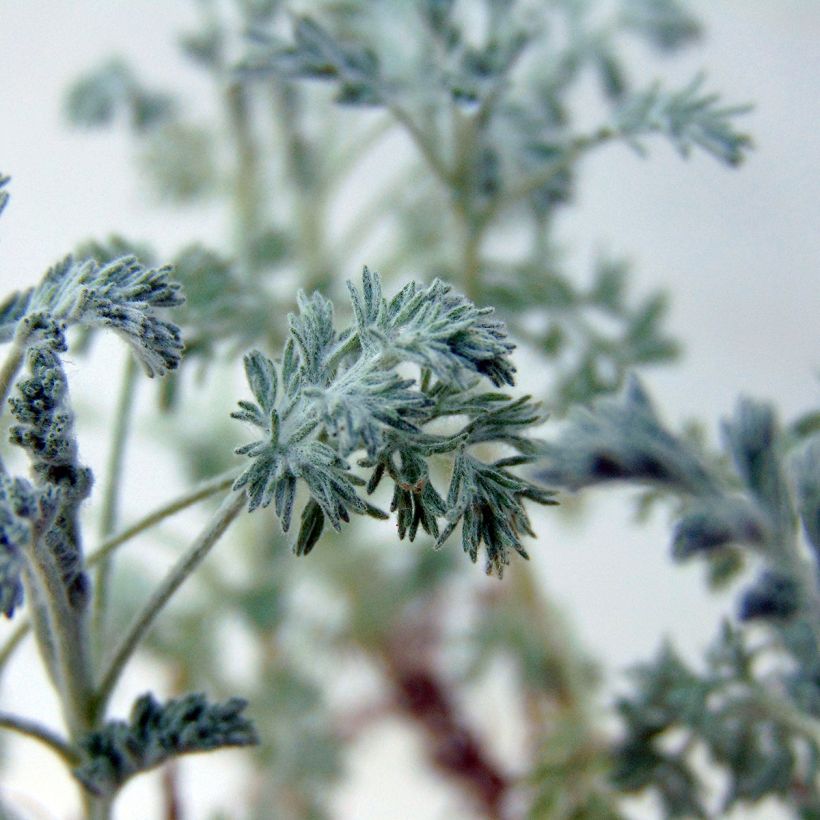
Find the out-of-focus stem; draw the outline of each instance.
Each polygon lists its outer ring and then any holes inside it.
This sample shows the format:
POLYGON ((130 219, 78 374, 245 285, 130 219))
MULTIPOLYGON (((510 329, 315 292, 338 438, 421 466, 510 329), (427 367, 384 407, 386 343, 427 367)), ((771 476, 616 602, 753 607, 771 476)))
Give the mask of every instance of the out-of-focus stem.
POLYGON ((97 711, 102 712, 125 666, 161 611, 178 589, 204 559, 247 502, 245 492, 231 492, 214 515, 211 521, 189 549, 171 569, 132 624, 115 653, 104 674, 96 696, 97 711))
MULTIPOLYGON (((104 538, 112 533, 117 524, 120 495, 127 439, 133 416, 134 399, 138 372, 135 358, 129 352, 124 367, 121 386, 114 418, 100 525, 100 534, 104 538)), ((107 557, 99 562, 94 593, 93 633, 98 650, 104 643, 105 624, 111 571, 110 561, 107 557)))
POLYGON ((22 735, 35 739, 49 748, 62 758, 69 767, 76 765, 78 761, 78 752, 69 742, 38 722, 19 716, 0 711, 0 727, 10 730, 22 735))
POLYGON ((256 262, 254 247, 259 236, 262 216, 262 200, 260 190, 262 169, 253 133, 248 88, 240 83, 231 83, 226 88, 225 97, 230 132, 234 142, 236 161, 233 198, 235 215, 234 240, 241 271, 246 277, 251 278, 256 274, 258 266, 256 262))

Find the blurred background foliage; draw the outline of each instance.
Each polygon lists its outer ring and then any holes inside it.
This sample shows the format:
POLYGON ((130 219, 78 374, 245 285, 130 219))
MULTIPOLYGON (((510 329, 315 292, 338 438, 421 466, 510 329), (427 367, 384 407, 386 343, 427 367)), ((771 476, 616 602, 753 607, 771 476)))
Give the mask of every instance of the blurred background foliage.
MULTIPOLYGON (((363 262, 380 271, 392 291, 410 279, 442 277, 480 305, 494 305, 538 375, 526 381, 555 419, 621 388, 629 371, 675 360, 680 346, 664 327, 665 293, 632 293, 627 263, 603 255, 584 273, 569 262, 555 235, 555 216, 573 204, 574 185, 586 154, 617 140, 645 153, 657 137, 669 140, 683 154, 702 150, 727 165, 737 165, 750 143, 735 123, 743 108, 725 105, 700 79, 671 90, 632 79, 619 54, 636 38, 662 58, 697 43, 702 28, 679 0, 405 0, 193 0, 201 22, 178 36, 180 49, 210 80, 219 118, 201 121, 186 106, 186 88, 144 86, 135 67, 114 59, 92 69, 68 91, 66 113, 75 127, 127 129, 136 146, 139 178, 177 208, 210 199, 232 214, 233 239, 226 247, 212 247, 209 240, 178 249, 173 262, 188 301, 177 313, 188 348, 181 370, 160 383, 156 402, 166 440, 175 447, 192 482, 236 466, 230 445, 241 443, 241 429, 227 419, 239 354, 253 344, 271 353, 281 348, 297 288, 338 296, 363 262), (579 123, 573 100, 593 83, 600 98, 599 121, 579 123)), ((240 693, 249 700, 262 744, 251 754, 243 799, 230 818, 329 818, 333 790, 343 781, 350 744, 383 721, 399 717, 417 730, 427 762, 451 788, 467 817, 582 818, 622 817, 624 795, 654 789, 667 816, 712 816, 774 790, 808 817, 819 816, 811 775, 816 764, 795 758, 787 776, 765 782, 768 734, 751 747, 741 725, 713 756, 726 770, 752 773, 710 810, 688 759, 694 740, 674 755, 659 753, 653 742, 668 726, 692 726, 711 690, 749 671, 742 638, 733 626, 723 630, 716 668, 739 667, 703 682, 668 649, 638 674, 639 686, 617 706, 621 719, 613 731, 599 698, 600 675, 525 564, 518 561, 502 583, 482 578, 448 549, 433 551, 431 543, 398 543, 391 526, 356 520, 303 560, 296 560, 272 513, 246 516, 149 638, 147 650, 166 667, 175 690, 205 689, 216 699, 240 693), (517 727, 518 751, 510 761, 493 746, 492 721, 476 721, 470 694, 501 665, 512 673, 512 696, 496 709, 517 727), (737 762, 744 747, 757 758, 737 762)), ((147 568, 133 559, 115 569, 111 631, 127 621, 149 587, 147 568)), ((147 264, 160 260, 143 238, 112 237, 76 250, 101 262, 132 252, 147 264)), ((168 817, 175 805, 184 817, 185 797, 171 769, 163 781, 168 817)), ((710 557, 720 578, 740 569, 729 544, 710 557)), ((650 480, 641 501, 646 506, 670 494, 650 480)), ((791 755, 791 736, 777 724, 778 754, 791 755)), ((725 459, 700 450, 697 456, 719 470, 725 459)), ((123 374, 123 396, 133 389, 133 368, 123 374)), ((121 402, 120 429, 128 429, 128 402, 121 402)), ((110 532, 119 524, 113 512, 103 527, 110 532)))

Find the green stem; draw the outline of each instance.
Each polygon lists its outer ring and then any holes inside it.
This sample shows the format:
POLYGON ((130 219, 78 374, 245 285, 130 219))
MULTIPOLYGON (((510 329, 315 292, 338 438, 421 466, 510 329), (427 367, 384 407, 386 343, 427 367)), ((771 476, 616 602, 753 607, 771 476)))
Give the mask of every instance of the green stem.
POLYGON ((4 408, 10 392, 18 373, 22 366, 24 360, 26 349, 26 345, 15 339, 11 349, 0 371, 0 408, 4 408))
POLYGON ((326 181, 322 176, 323 167, 308 140, 299 128, 301 109, 296 91, 285 83, 278 82, 274 84, 271 101, 284 148, 283 153, 286 175, 294 196, 295 231, 303 276, 303 287, 307 292, 325 288, 332 283, 333 277, 324 242, 324 221, 327 191, 325 187, 326 181))
MULTIPOLYGON (((103 502, 100 526, 100 535, 104 538, 112 533, 117 524, 121 485, 125 456, 126 443, 133 416, 135 391, 138 372, 135 358, 129 351, 126 361, 116 410, 107 470, 107 478, 103 502)), ((98 650, 104 643, 105 622, 111 573, 111 562, 106 556, 99 563, 96 575, 93 630, 98 650)))
POLYGON ((84 809, 84 815, 87 820, 111 820, 113 805, 116 795, 112 796, 101 796, 93 795, 81 786, 84 809))
POLYGON ((461 288, 467 297, 476 302, 480 300, 481 246, 485 230, 485 223, 470 214, 469 209, 458 206, 455 213, 460 235, 461 257, 460 261, 461 281, 461 288))
POLYGON ((452 127, 457 151, 456 164, 451 193, 453 212, 459 235, 459 257, 456 268, 460 271, 461 287, 465 294, 475 302, 481 297, 479 291, 481 266, 480 253, 482 240, 488 224, 487 207, 481 203, 476 195, 474 184, 475 155, 478 138, 479 123, 472 117, 466 115, 456 106, 452 106, 452 127))
POLYGON ((448 191, 453 189, 453 175, 435 148, 432 142, 407 112, 395 103, 389 103, 388 108, 395 119, 403 126, 426 161, 431 170, 448 191))
POLYGON ((51 674, 56 678, 54 682, 71 736, 76 737, 85 733, 93 726, 94 718, 92 706, 93 688, 89 647, 89 635, 86 608, 81 604, 75 606, 69 601, 62 575, 45 545, 35 541, 27 550, 27 566, 29 571, 26 575, 32 617, 41 622, 35 631, 44 661, 51 674))
POLYGON ((4 728, 34 739, 45 745, 63 759, 67 766, 72 767, 78 763, 79 757, 77 750, 67 741, 51 730, 36 721, 0 711, 0 727, 4 728))
POLYGON ((138 615, 126 634, 104 673, 95 701, 97 713, 102 713, 128 661, 149 631, 158 615, 178 589, 204 559, 248 501, 244 492, 230 492, 206 528, 169 572, 138 615))
POLYGON ((260 187, 262 180, 258 151, 253 135, 249 108, 248 89, 240 83, 232 83, 227 87, 225 96, 229 127, 235 147, 236 160, 234 196, 235 214, 235 244, 240 267, 245 276, 251 279, 257 272, 258 265, 255 260, 254 245, 260 234, 260 220, 262 212, 260 187))
POLYGON ((22 641, 30 631, 31 627, 30 621, 26 620, 22 620, 16 625, 14 630, 0 650, 0 672, 2 672, 13 654, 22 641))
MULTIPOLYGON (((0 371, 0 416, 5 410, 9 395, 24 361, 26 350, 26 344, 16 337, 11 349, 0 371)), ((0 472, 5 472, 5 467, 0 456, 0 472)))
POLYGON ((90 555, 86 562, 89 566, 93 565, 106 558, 113 550, 172 515, 231 486, 238 475, 238 469, 233 469, 203 482, 190 491, 166 504, 119 532, 112 535, 101 543, 90 555))
MULTIPOLYGON (((201 483, 188 493, 168 503, 126 528, 104 540, 88 558, 86 562, 89 567, 105 559, 112 551, 175 513, 230 487, 236 479, 238 471, 234 469, 201 483)), ((4 668, 16 649, 31 630, 31 620, 21 620, 0 650, 0 673, 4 668)))

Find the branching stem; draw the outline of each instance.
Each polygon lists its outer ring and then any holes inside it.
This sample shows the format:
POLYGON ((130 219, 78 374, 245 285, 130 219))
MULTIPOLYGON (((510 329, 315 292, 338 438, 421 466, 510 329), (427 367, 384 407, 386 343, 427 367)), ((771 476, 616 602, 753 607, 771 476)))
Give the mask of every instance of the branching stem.
POLYGON ((112 535, 102 542, 90 555, 87 561, 88 565, 93 565, 102 560, 118 547, 172 515, 231 486, 240 472, 236 469, 232 469, 203 482, 190 491, 159 508, 131 525, 112 535))
POLYGON ((62 576, 53 559, 42 544, 32 543, 28 551, 29 585, 37 588, 28 590, 29 600, 40 600, 43 605, 42 615, 47 621, 36 633, 41 644, 40 649, 47 666, 57 675, 55 686, 59 694, 66 723, 72 736, 82 735, 91 728, 94 720, 91 702, 93 693, 87 614, 82 606, 74 607, 68 600, 62 576), (53 669, 48 662, 51 656, 57 664, 53 669))
MULTIPOLYGON (((233 483, 239 471, 231 470, 203 482, 184 495, 168 503, 126 528, 104 540, 88 558, 86 563, 90 567, 102 560, 117 548, 175 513, 230 487, 233 483)), ((19 645, 31 630, 31 622, 25 618, 19 622, 11 635, 0 650, 0 673, 19 645)))
POLYGON ((48 728, 36 721, 4 712, 0 712, 0 727, 10 730, 22 735, 35 739, 49 748, 62 758, 69 767, 75 766, 79 759, 78 752, 70 743, 48 728))
POLYGON ((96 698, 97 713, 102 712, 128 661, 153 624, 156 618, 177 590, 204 559, 248 501, 244 492, 232 493, 227 496, 209 524, 188 550, 170 571, 139 614, 126 634, 104 673, 96 698))
MULTIPOLYGON (((134 397, 138 373, 136 359, 129 352, 126 359, 113 427, 100 525, 100 533, 103 538, 111 534, 117 524, 120 492, 128 433, 132 421, 134 408, 134 397)), ((94 615, 93 632, 99 648, 104 641, 105 620, 111 571, 110 561, 107 556, 100 559, 96 575, 94 602, 94 615)))

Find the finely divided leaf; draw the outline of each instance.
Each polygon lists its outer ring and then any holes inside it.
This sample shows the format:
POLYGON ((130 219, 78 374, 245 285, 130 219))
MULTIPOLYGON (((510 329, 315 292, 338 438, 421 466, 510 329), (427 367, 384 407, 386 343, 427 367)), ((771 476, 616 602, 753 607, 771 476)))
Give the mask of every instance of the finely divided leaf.
POLYGON ((161 318, 157 309, 179 306, 183 301, 179 285, 170 280, 170 267, 146 268, 134 256, 125 256, 101 266, 91 259, 79 263, 68 257, 50 269, 31 297, 28 311, 41 311, 68 325, 79 324, 88 327, 106 327, 120 335, 132 348, 149 376, 162 375, 178 366, 183 346, 179 329, 176 325, 161 318))
POLYGON ((751 138, 735 129, 734 122, 736 117, 749 111, 749 106, 723 106, 717 94, 702 94, 703 76, 697 76, 689 85, 676 92, 668 92, 655 85, 646 91, 629 96, 616 114, 616 128, 639 152, 643 151, 639 137, 655 133, 664 134, 684 157, 695 147, 700 148, 726 164, 734 166, 740 164, 751 145, 751 138))
POLYGON ((112 796, 130 778, 183 754, 208 751, 220 748, 254 745, 259 742, 251 722, 241 714, 247 703, 239 698, 233 698, 223 703, 209 704, 203 694, 192 694, 160 704, 150 693, 138 698, 133 707, 129 722, 111 720, 100 730, 90 733, 80 740, 84 761, 73 771, 75 775, 91 793, 102 796, 112 796))

